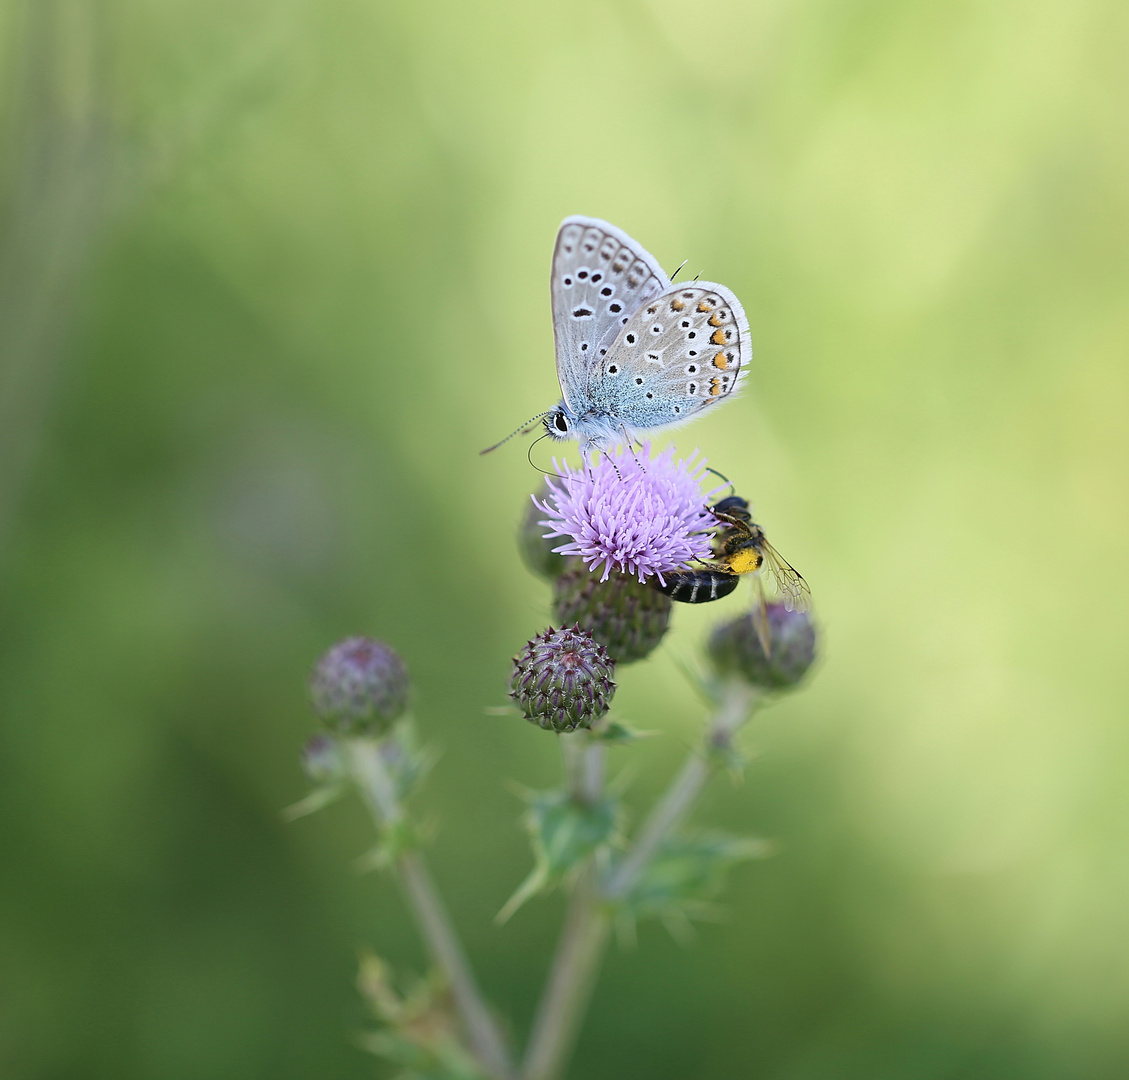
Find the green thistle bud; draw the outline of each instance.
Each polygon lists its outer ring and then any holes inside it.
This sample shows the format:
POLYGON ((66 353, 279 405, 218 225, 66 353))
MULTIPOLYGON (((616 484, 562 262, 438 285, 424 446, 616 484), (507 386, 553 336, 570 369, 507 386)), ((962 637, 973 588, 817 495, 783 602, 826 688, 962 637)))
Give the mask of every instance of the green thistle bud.
POLYGON ((799 684, 815 659, 816 632, 808 612, 786 610, 783 604, 770 604, 766 607, 770 655, 766 656, 759 639, 752 613, 719 625, 711 633, 707 650, 718 672, 739 674, 752 684, 767 689, 786 689, 799 684))
POLYGON ((628 663, 645 658, 657 647, 668 629, 672 604, 670 598, 631 576, 615 573, 603 582, 584 565, 573 565, 556 580, 554 591, 554 610, 557 620, 563 624, 577 624, 607 648, 609 654, 619 663, 628 663))
POLYGON ((561 733, 589 727, 607 713, 615 689, 614 676, 615 662, 608 655, 607 650, 579 627, 557 629, 551 627, 530 641, 514 660, 510 696, 518 703, 526 719, 546 729, 561 733))
MULTIPOLYGON (((544 535, 550 529, 539 523, 546 518, 546 512, 528 499, 524 516, 518 531, 518 545, 521 558, 530 571, 548 580, 554 580, 565 570, 570 560, 552 550, 565 541, 560 537, 546 539, 544 535)), ((544 484, 537 498, 542 502, 549 494, 549 487, 544 484)))
POLYGON ((386 732, 407 707, 410 685, 408 674, 399 656, 387 645, 377 640, 361 637, 353 637, 340 642, 324 654, 315 666, 309 684, 311 702, 318 717, 334 733, 349 736, 376 736, 386 732))
POLYGON ((317 734, 308 739, 302 751, 301 760, 303 770, 310 781, 318 786, 334 783, 343 779, 347 772, 347 766, 340 748, 334 738, 326 734, 317 734))

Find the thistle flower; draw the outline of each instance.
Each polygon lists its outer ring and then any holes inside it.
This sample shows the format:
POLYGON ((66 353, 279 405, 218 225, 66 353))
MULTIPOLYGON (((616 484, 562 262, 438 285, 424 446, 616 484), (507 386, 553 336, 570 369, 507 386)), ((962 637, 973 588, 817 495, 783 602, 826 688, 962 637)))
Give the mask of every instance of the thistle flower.
POLYGON ((650 445, 644 446, 641 460, 629 448, 621 447, 613 457, 604 456, 594 465, 586 464, 582 471, 574 471, 566 464, 553 462, 562 477, 548 479, 549 495, 533 502, 548 516, 540 523, 550 529, 545 538, 569 537, 567 542, 552 549, 561 555, 578 555, 593 573, 603 565, 602 582, 615 570, 638 578, 640 584, 653 575, 664 581, 663 575, 710 554, 709 518, 703 506, 714 492, 701 493, 701 485, 705 472, 705 461, 673 460, 673 446, 648 461, 650 445))
POLYGON ((794 686, 802 680, 815 659, 816 634, 813 622, 806 611, 788 611, 782 602, 767 605, 767 619, 771 656, 765 656, 752 615, 748 613, 734 620, 717 625, 711 635, 706 648, 718 672, 738 674, 753 685, 772 690, 786 689, 794 686))
POLYGON ((381 641, 363 637, 353 637, 342 641, 326 652, 315 665, 309 684, 310 698, 315 712, 330 731, 347 736, 370 736, 383 734, 406 709, 410 688, 409 677, 402 661, 393 649, 381 641))
POLYGON ((576 626, 557 630, 551 627, 531 640, 514 660, 510 694, 522 710, 525 718, 543 728, 561 733, 589 727, 606 714, 616 687, 612 679, 615 665, 605 648, 584 631, 576 626))
POLYGON ((633 578, 617 572, 604 581, 574 560, 573 565, 557 578, 554 588, 554 615, 561 624, 577 624, 604 646, 617 663, 629 663, 646 658, 660 643, 669 625, 672 603, 670 598, 633 578))

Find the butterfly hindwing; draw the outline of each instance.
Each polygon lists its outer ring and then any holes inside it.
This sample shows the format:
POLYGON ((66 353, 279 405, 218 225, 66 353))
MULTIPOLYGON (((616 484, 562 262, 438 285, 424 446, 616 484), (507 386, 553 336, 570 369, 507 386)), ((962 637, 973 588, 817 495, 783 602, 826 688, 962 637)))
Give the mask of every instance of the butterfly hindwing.
POLYGON ((684 422, 733 393, 746 373, 751 353, 748 324, 740 303, 726 287, 708 282, 694 282, 668 288, 639 307, 620 329, 593 375, 591 393, 592 405, 624 420, 631 428, 653 428, 684 422))
POLYGON ((559 230, 553 258, 551 288, 557 371, 565 401, 575 413, 582 413, 589 406, 593 383, 599 376, 604 356, 610 352, 611 343, 639 309, 670 285, 665 273, 649 253, 619 229, 601 220, 580 216, 566 217, 559 230))

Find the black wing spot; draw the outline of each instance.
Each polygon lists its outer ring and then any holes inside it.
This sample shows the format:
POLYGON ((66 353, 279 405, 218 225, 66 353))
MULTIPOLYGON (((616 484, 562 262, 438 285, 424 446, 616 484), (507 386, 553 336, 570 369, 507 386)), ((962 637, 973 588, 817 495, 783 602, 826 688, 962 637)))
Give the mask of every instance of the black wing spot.
POLYGON ((606 297, 611 296, 614 290, 609 286, 605 286, 601 291, 601 295, 606 297))
POLYGON ((571 286, 574 283, 571 277, 567 276, 563 278, 563 284, 567 287, 571 286))
POLYGON ((696 331, 690 331, 687 335, 687 339, 693 339, 697 337, 696 331))
POLYGON ((591 276, 591 282, 596 283, 602 280, 603 275, 599 272, 594 272, 591 276))
POLYGON ((652 392, 647 392, 646 395, 645 395, 647 399, 653 399, 654 396, 652 392))
POLYGON ((636 377, 635 382, 638 385, 642 385, 644 380, 640 377, 636 377))
MULTIPOLYGON (((694 364, 689 364, 686 369, 687 373, 692 375, 697 373, 698 367, 694 364)), ((586 347, 585 345, 581 348, 586 347)))
POLYGON ((634 344, 636 340, 636 336, 632 333, 626 334, 625 340, 627 344, 634 344))
POLYGON ((584 281, 588 276, 588 272, 586 269, 582 269, 577 272, 577 279, 584 281))
POLYGON ((609 312, 614 314, 618 314, 622 309, 622 305, 617 303, 613 303, 609 305, 609 312))
POLYGON ((573 318, 586 318, 591 317, 593 313, 591 309, 579 307, 572 312, 573 318))
POLYGON ((583 342, 580 347, 581 351, 587 351, 588 347, 588 343, 587 342, 583 342))
POLYGON ((608 373, 613 374, 618 373, 618 367, 614 364, 610 364, 607 369, 608 373))

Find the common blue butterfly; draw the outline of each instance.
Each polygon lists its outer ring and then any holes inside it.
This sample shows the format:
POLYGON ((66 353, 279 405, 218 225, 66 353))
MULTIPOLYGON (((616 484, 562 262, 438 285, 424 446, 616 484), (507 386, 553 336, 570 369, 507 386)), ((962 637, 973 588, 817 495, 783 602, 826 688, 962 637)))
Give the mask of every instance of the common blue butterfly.
POLYGON ((566 218, 559 228, 552 262, 551 292, 557 371, 562 393, 561 403, 541 416, 546 432, 556 440, 578 439, 582 452, 598 450, 695 419, 707 409, 732 395, 746 375, 751 352, 747 319, 737 298, 723 285, 698 281, 673 286, 654 257, 618 228, 602 220, 577 215, 566 218))

